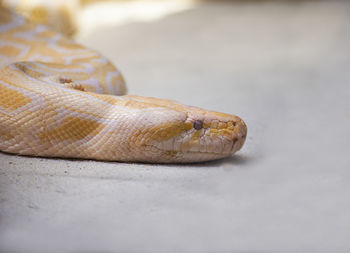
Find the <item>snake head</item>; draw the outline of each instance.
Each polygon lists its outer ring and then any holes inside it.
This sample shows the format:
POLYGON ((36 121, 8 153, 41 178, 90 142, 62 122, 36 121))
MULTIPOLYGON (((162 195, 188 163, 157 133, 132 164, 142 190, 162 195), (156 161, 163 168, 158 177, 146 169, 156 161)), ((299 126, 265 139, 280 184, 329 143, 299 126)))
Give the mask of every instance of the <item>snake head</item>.
POLYGON ((137 102, 148 103, 147 108, 137 115, 137 120, 142 127, 137 129, 133 134, 130 143, 134 143, 137 148, 138 160, 150 162, 154 161, 167 163, 170 162, 198 162, 218 159, 230 156, 237 151, 241 149, 245 141, 247 134, 247 127, 243 120, 236 116, 202 109, 195 107, 185 106, 172 101, 152 98, 148 98, 132 96, 137 102))

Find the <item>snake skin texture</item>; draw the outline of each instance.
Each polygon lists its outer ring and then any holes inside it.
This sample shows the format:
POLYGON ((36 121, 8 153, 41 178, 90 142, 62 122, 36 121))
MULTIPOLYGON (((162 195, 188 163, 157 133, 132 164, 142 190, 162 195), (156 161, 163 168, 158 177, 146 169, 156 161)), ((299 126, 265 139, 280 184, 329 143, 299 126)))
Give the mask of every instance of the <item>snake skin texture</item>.
MULTIPOLYGON (((0 0, 0 6, 10 10, 26 18, 32 22, 43 24, 47 25, 53 30, 61 33, 68 37, 72 37, 78 30, 78 21, 81 9, 85 7, 86 5, 84 0, 0 0)), ((97 0, 91 0, 93 2, 97 0)))
POLYGON ((0 9, 0 150, 4 152, 25 155, 47 157, 78 158, 87 159, 132 162, 171 163, 181 163, 207 161, 230 156, 243 146, 247 133, 247 128, 243 120, 236 116, 183 105, 167 100, 130 95, 126 95, 126 87, 121 73, 103 56, 78 44, 43 25, 30 23, 25 19, 5 9, 0 9))

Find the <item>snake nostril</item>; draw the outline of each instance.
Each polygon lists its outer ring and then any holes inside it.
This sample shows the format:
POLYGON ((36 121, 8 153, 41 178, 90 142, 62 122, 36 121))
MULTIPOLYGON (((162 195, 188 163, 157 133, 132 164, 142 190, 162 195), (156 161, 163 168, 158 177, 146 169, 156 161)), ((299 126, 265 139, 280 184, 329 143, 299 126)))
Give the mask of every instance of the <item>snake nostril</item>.
POLYGON ((233 121, 232 124, 235 128, 237 124, 237 122, 233 121))

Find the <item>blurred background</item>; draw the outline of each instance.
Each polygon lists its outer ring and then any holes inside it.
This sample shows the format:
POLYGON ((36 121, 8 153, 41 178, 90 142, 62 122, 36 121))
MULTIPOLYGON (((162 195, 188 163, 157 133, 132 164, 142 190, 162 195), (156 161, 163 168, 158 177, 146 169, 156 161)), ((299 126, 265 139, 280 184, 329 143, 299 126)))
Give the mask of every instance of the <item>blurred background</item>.
POLYGON ((349 157, 350 98, 350 1, 214 1, 189 1, 181 0, 165 1, 19 1, 2 0, 3 4, 35 21, 48 24, 83 44, 100 52, 110 59, 123 73, 131 94, 173 99, 186 104, 239 115, 248 124, 248 138, 242 150, 231 158, 215 162, 195 165, 162 165, 128 164, 20 157, 0 153, 0 252, 225 252, 349 252, 350 216, 350 161, 349 157))

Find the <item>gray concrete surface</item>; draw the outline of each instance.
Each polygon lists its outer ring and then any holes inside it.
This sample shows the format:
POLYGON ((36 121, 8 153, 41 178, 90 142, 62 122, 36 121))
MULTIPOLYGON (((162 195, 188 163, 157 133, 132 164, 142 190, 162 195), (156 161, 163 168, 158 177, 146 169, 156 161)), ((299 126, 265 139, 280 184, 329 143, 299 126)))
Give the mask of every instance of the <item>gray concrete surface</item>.
POLYGON ((350 252, 350 161, 349 157, 350 101, 350 2, 239 2, 207 3, 153 22, 135 22, 112 28, 102 29, 80 39, 84 43, 99 50, 115 62, 128 80, 130 93, 174 99, 184 103, 239 115, 246 121, 249 129, 248 139, 243 150, 231 158, 215 162, 192 165, 155 165, 114 163, 21 157, 0 153, 0 252, 350 252))

